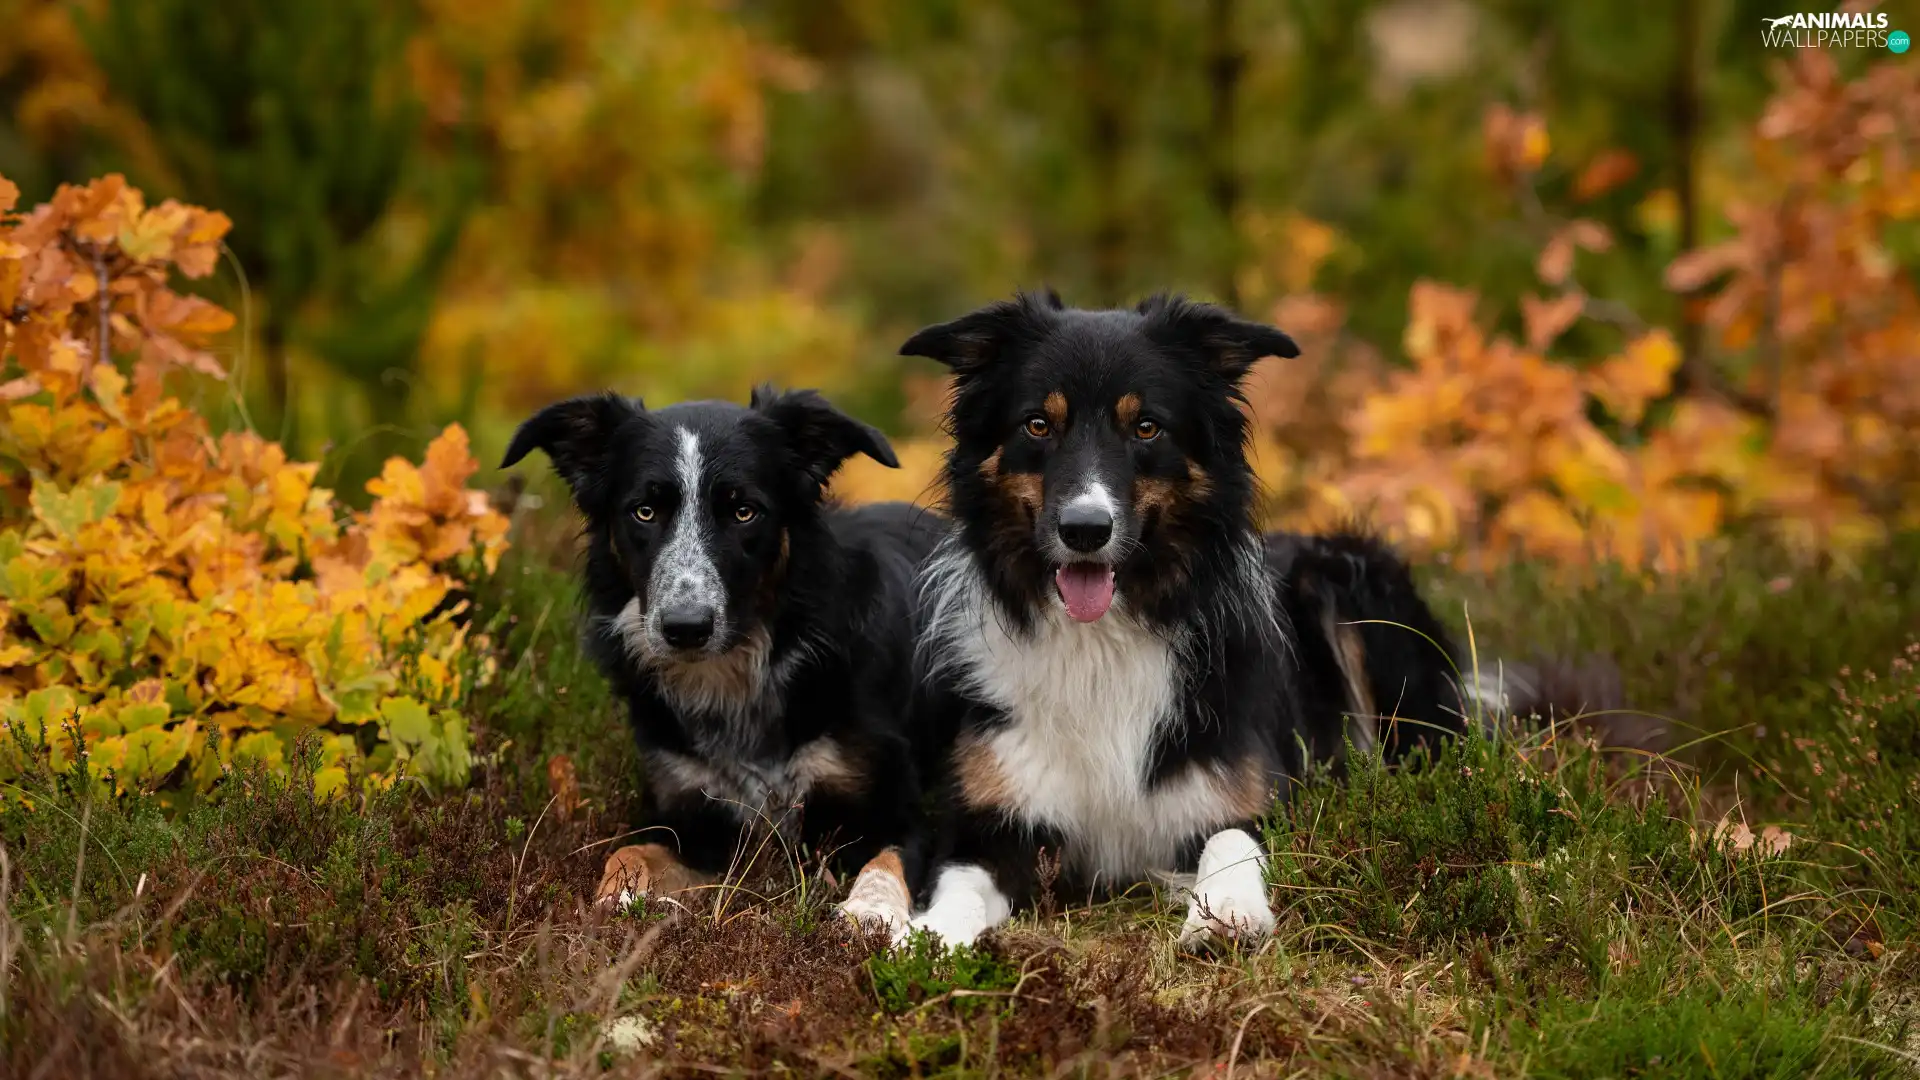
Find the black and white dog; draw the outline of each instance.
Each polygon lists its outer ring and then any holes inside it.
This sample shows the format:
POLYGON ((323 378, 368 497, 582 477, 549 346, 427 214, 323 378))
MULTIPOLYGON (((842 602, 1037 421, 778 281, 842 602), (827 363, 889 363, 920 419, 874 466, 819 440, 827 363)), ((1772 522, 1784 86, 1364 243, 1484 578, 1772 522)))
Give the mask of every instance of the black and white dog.
POLYGON ((895 454, 881 433, 844 415, 811 390, 778 394, 762 389, 746 407, 724 402, 686 403, 654 411, 613 393, 571 399, 545 408, 520 426, 503 459, 506 468, 536 449, 546 451, 586 521, 585 593, 591 654, 627 704, 644 774, 641 826, 659 839, 618 849, 607 861, 596 899, 623 903, 639 893, 675 893, 715 878, 738 856, 743 836, 766 823, 859 874, 842 910, 891 929, 905 924, 911 890, 924 858, 919 759, 909 715, 915 573, 947 527, 943 518, 907 504, 877 504, 847 511, 823 505, 823 486, 846 458, 859 453, 896 468, 895 454))
POLYGON ((1262 936, 1272 925, 1258 822, 1310 758, 1336 758, 1349 746, 1397 755, 1425 736, 1460 731, 1485 689, 1463 693, 1453 680, 1448 637, 1392 551, 1364 535, 1261 535, 1239 383, 1259 358, 1298 355, 1287 334, 1181 298, 1157 297, 1129 310, 1073 310, 1052 293, 1002 302, 913 335, 900 352, 942 360, 956 375, 945 476, 955 526, 922 573, 918 720, 951 746, 929 906, 912 924, 962 944, 1004 921, 1034 893, 1041 848, 1058 857, 1063 881, 1084 886, 1124 885, 1158 873, 1195 874, 1184 941, 1262 936))

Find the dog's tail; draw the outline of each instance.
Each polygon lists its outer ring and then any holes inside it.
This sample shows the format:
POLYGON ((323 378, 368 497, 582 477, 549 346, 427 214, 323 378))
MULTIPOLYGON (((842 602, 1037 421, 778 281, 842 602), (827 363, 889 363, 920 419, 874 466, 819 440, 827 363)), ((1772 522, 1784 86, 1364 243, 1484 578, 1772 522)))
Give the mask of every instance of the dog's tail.
POLYGON ((1596 654, 1578 658, 1558 657, 1527 661, 1481 658, 1479 669, 1463 672, 1461 695, 1470 720, 1476 715, 1489 724, 1510 720, 1525 724, 1570 722, 1592 733, 1605 748, 1650 751, 1663 750, 1670 735, 1666 724, 1651 716, 1629 710, 1622 672, 1613 660, 1596 654))

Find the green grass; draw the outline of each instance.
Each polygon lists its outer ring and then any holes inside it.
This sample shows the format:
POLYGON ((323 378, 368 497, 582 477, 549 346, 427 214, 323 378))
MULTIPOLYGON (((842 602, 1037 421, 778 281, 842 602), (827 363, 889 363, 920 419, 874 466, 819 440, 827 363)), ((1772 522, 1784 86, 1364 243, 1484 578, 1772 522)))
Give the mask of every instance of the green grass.
POLYGON ((467 705, 484 739, 471 788, 438 796, 414 785, 350 800, 319 800, 305 779, 239 773, 212 800, 172 806, 153 796, 102 802, 46 773, 29 777, 0 814, 0 1073, 8 1076, 449 1075, 587 1075, 705 1071, 877 1076, 1096 1075, 1234 1075, 1631 1077, 1909 1076, 1920 1059, 1920 644, 1920 540, 1908 539, 1854 567, 1805 566, 1760 545, 1732 545, 1693 580, 1655 584, 1613 572, 1570 584, 1523 565, 1487 577, 1429 571, 1441 607, 1490 655, 1605 653, 1619 659, 1630 699, 1673 720, 1682 746, 1666 757, 1601 753, 1581 725, 1462 743, 1400 770, 1361 764, 1343 783, 1312 779, 1269 822, 1278 931, 1261 949, 1193 957, 1176 952, 1177 901, 1150 888, 1095 905, 1067 895, 958 957, 916 948, 890 955, 826 917, 829 892, 776 849, 687 911, 653 902, 610 918, 583 903, 634 799, 634 762, 617 708, 577 646, 569 557, 555 538, 526 538, 497 576, 476 590, 476 616, 498 646, 499 679, 467 705), (1792 838, 1738 850, 1736 823, 1792 838), (554 761, 565 758, 574 796, 556 794, 554 761))

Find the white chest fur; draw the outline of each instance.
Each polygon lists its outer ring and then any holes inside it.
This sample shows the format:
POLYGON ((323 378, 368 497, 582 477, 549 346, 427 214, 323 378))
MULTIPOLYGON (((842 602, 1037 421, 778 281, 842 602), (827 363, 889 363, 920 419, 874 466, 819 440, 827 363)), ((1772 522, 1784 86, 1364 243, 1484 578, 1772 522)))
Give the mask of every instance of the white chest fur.
POLYGON ((1181 844, 1220 826, 1227 811, 1224 777, 1198 766, 1147 788, 1155 740, 1183 708, 1176 646, 1116 610, 1094 624, 1081 624, 1053 611, 1029 635, 1012 633, 990 614, 949 625, 955 673, 977 697, 1005 711, 1010 723, 987 736, 983 744, 1001 779, 1001 795, 1014 817, 1062 832, 1067 864, 1077 872, 1111 883, 1135 880, 1154 870, 1173 871, 1181 844))

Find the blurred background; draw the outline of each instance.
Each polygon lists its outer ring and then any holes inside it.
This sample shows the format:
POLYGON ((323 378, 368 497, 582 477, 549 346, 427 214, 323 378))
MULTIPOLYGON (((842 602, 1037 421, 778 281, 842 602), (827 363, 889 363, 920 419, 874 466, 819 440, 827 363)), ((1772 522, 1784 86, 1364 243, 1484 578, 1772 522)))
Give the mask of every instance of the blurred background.
MULTIPOLYGON (((1406 542, 1444 553, 1689 566, 1713 537, 1753 526, 1820 550, 1851 550, 1920 521, 1920 324, 1914 282, 1920 262, 1920 59, 1880 46, 1769 48, 1761 34, 1775 8, 1737 0, 1623 4, 1598 0, 1076 0, 1058 3, 847 0, 0 0, 0 168, 31 206, 65 183, 118 170, 148 194, 222 210, 235 221, 219 273, 198 287, 241 318, 224 355, 232 382, 201 390, 207 411, 285 442, 352 501, 388 453, 414 453, 448 421, 467 425, 482 460, 494 460, 517 421, 559 396, 611 386, 661 404, 701 395, 740 398, 757 380, 816 387, 899 438, 904 470, 852 466, 839 483, 848 497, 932 497, 943 383, 936 365, 893 355, 909 332, 1025 286, 1052 284, 1080 306, 1129 302, 1163 287, 1212 298, 1295 333, 1309 355, 1261 367, 1248 394, 1274 520, 1309 523, 1365 513, 1406 542)), ((1886 5, 1892 27, 1920 30, 1911 8, 1886 5)))

